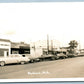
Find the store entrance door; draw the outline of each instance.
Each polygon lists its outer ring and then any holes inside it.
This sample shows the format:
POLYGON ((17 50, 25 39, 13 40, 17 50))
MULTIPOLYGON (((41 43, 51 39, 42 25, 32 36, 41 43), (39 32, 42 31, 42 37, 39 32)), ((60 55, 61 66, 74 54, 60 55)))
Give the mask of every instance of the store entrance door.
POLYGON ((7 57, 7 51, 4 51, 4 57, 7 57))

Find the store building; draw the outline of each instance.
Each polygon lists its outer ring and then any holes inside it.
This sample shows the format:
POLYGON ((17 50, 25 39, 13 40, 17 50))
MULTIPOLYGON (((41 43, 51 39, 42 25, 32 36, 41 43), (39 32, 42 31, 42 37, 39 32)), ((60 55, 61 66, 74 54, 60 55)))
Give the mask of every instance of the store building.
POLYGON ((49 44, 50 45, 47 45, 47 41, 45 40, 38 40, 40 41, 32 42, 30 44, 30 50, 31 56, 39 57, 39 56, 47 54, 51 54, 53 50, 56 50, 54 49, 58 50, 60 45, 59 41, 55 40, 53 40, 53 44, 50 39, 49 44), (46 48, 49 47, 49 50, 46 48))
POLYGON ((25 55, 30 54, 30 45, 23 42, 18 43, 12 42, 11 43, 11 54, 24 54, 22 55, 27 54, 25 55))
POLYGON ((6 57, 10 55, 11 49, 11 44, 10 40, 2 39, 0 39, 0 57, 6 57))

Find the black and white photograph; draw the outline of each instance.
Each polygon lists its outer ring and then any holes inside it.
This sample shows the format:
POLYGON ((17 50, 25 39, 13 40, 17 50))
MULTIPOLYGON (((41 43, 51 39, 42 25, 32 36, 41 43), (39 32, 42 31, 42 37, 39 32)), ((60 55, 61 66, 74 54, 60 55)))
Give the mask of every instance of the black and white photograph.
POLYGON ((52 79, 60 81, 64 79, 67 81, 66 77, 67 78, 71 78, 72 80, 75 78, 79 78, 83 80, 84 80, 84 2, 30 2, 26 3, 0 3, 0 80, 4 79, 9 79, 10 81, 13 79, 23 79, 35 81, 35 80, 39 81, 41 78, 41 81, 47 79, 45 80, 50 81, 50 79, 52 79))

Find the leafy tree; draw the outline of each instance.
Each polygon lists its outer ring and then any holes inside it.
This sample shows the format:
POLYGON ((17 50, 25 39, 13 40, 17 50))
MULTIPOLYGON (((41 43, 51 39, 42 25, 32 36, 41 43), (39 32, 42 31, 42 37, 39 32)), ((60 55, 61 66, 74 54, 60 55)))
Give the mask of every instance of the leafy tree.
POLYGON ((75 53, 75 48, 77 48, 78 44, 79 43, 75 40, 71 40, 73 41, 70 41, 69 46, 70 44, 68 52, 71 53, 75 53))
POLYGON ((68 46, 72 49, 73 49, 77 48, 78 44, 79 43, 75 40, 71 40, 73 41, 70 41, 69 45, 71 46, 68 46))

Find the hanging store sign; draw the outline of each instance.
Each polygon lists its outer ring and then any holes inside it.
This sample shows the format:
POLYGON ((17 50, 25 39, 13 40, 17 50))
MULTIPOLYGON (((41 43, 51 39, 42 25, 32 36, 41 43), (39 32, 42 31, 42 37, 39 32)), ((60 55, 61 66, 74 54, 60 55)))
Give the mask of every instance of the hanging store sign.
POLYGON ((0 46, 10 46, 7 44, 0 44, 0 46))

